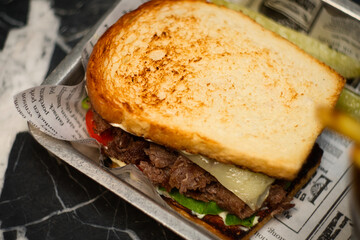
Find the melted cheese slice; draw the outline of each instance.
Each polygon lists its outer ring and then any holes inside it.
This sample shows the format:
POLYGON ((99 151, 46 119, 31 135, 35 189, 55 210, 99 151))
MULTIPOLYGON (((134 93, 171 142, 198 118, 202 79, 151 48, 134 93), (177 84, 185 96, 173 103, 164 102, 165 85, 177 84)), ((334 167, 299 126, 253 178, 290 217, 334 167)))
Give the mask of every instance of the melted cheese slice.
POLYGON ((195 155, 184 152, 180 153, 208 172, 213 176, 226 188, 232 192, 248 205, 253 211, 260 207, 268 195, 271 184, 276 180, 263 174, 259 173, 252 172, 248 170, 242 169, 230 164, 226 164, 218 162, 200 155, 195 155))

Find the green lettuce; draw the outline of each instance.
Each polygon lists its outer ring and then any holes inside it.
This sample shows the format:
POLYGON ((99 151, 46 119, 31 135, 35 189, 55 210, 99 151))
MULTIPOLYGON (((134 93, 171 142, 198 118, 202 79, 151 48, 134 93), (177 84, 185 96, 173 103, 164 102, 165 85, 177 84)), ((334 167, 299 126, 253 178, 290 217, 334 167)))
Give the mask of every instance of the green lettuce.
POLYGON ((336 108, 343 111, 348 114, 357 119, 360 120, 360 96, 353 92, 345 88, 342 91, 337 103, 336 108))
MULTIPOLYGON (((218 206, 214 201, 207 202, 199 201, 181 194, 177 189, 173 189, 169 192, 167 192, 171 198, 181 205, 189 209, 198 214, 208 215, 218 215, 221 213, 226 212, 218 206)), ((252 227, 255 222, 255 215, 244 219, 241 219, 235 215, 231 214, 227 214, 224 221, 225 225, 241 225, 247 227, 252 227)), ((159 191, 166 192, 165 188, 159 188, 159 191)))
POLYGON ((240 225, 251 228, 254 224, 255 216, 256 218, 255 214, 247 218, 243 219, 238 218, 236 215, 231 214, 227 214, 227 215, 225 219, 225 224, 229 226, 234 225, 240 225))
POLYGON ((224 211, 213 201, 207 202, 196 200, 192 198, 187 197, 182 194, 181 194, 177 191, 179 190, 173 189, 169 194, 174 200, 183 206, 199 214, 204 214, 217 215, 224 211))
POLYGON ((82 100, 81 105, 83 109, 87 110, 91 107, 90 106, 89 102, 90 100, 88 96, 86 97, 82 100))

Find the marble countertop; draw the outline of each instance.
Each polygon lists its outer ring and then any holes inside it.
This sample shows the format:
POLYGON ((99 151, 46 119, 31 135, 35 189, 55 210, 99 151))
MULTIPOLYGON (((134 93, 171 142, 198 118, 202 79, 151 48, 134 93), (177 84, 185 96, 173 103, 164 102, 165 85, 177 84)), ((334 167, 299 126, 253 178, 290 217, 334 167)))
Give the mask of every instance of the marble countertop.
POLYGON ((39 145, 27 131, 27 124, 16 111, 13 102, 13 95, 27 88, 39 85, 43 80, 72 49, 114 2, 110 0, 79 0, 71 1, 53 0, 0 0, 0 80, 1 84, 0 93, 1 105, 0 128, 3 134, 0 140, 1 153, 0 158, 0 239, 145 239, 179 239, 180 237, 100 185, 66 164, 50 155, 43 147, 39 145))

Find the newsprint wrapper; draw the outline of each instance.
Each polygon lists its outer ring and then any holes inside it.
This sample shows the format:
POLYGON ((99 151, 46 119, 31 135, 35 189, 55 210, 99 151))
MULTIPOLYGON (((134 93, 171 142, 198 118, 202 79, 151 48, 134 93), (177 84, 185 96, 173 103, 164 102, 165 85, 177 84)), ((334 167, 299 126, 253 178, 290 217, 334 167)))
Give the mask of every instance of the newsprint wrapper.
MULTIPOLYGON (((271 240, 316 239, 350 239, 352 234, 352 221, 350 204, 351 192, 351 180, 350 175, 352 167, 349 160, 349 153, 352 143, 348 140, 329 130, 325 130, 317 140, 324 153, 320 167, 312 178, 296 195, 294 199, 295 207, 274 218, 252 237, 252 239, 271 240)), ((29 89, 18 94, 14 98, 15 106, 22 117, 45 133, 56 138, 72 142, 76 145, 83 144, 96 146, 95 141, 89 138, 85 125, 85 111, 81 106, 81 101, 86 95, 83 81, 75 86, 41 86, 29 89)), ((247 1, 239 1, 249 8, 262 13, 285 25, 326 42, 338 50, 360 61, 360 30, 359 23, 355 20, 327 12, 319 0, 301 1, 275 0, 263 0, 247 1)), ((134 9, 143 2, 128 0, 120 2, 117 6, 105 19, 92 38, 84 48, 82 55, 82 61, 85 69, 90 54, 94 45, 100 36, 122 15, 134 9)), ((149 186, 135 186, 143 191, 148 191, 148 195, 157 198, 149 186)), ((115 174, 122 178, 130 171, 136 171, 133 169, 122 171, 117 168, 115 174)), ((360 89, 354 78, 348 85, 354 90, 360 89)), ((138 181, 131 183, 140 185, 138 181)))

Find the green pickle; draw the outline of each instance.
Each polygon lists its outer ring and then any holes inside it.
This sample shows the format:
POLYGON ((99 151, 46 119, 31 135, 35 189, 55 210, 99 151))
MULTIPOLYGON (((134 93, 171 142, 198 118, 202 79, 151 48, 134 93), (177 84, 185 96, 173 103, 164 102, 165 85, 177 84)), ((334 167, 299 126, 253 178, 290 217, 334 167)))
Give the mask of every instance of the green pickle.
POLYGON ((360 120, 360 96, 349 90, 345 88, 342 92, 339 98, 337 103, 336 108, 345 112, 346 113, 350 114, 353 117, 359 120, 360 120))
MULTIPOLYGON (((182 194, 176 189, 172 189, 168 194, 169 194, 171 198, 181 205, 189 209, 198 214, 205 215, 209 214, 210 215, 218 215, 221 213, 226 212, 220 208, 214 201, 206 202, 200 201, 186 196, 182 194)), ((241 219, 235 215, 231 214, 226 214, 224 222, 226 226, 235 225, 241 225, 247 227, 251 227, 254 225, 256 216, 254 215, 244 219, 241 219)), ((160 187, 159 190, 163 192, 166 192, 165 188, 160 187)))

